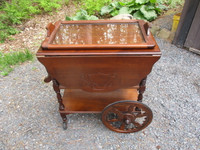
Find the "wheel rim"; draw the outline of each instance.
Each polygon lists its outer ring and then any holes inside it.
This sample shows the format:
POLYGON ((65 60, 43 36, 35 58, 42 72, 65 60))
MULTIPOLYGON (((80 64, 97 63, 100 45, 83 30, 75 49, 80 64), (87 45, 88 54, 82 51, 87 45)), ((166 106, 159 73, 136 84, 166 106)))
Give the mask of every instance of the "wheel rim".
POLYGON ((153 116, 151 109, 147 106, 146 105, 136 101, 120 101, 110 104, 106 107, 105 108, 102 113, 102 121, 105 126, 111 130, 117 132, 124 133, 128 133, 137 132, 145 128, 146 127, 151 123, 153 116))

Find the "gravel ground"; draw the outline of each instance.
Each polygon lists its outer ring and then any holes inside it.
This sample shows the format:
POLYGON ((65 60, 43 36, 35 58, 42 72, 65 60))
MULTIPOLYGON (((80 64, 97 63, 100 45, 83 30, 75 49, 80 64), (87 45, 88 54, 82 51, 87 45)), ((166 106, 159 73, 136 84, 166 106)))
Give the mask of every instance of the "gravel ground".
POLYGON ((62 128, 62 121, 58 112, 58 106, 55 93, 53 92, 52 85, 44 83, 43 79, 46 75, 44 67, 37 61, 27 63, 18 67, 8 76, 0 79, 0 150, 23 149, 44 149, 74 150, 81 149, 114 150, 119 149, 128 150, 132 150, 136 149, 141 150, 154 150, 158 149, 169 150, 195 150, 200 149, 200 70, 200 56, 174 46, 157 38, 157 41, 162 51, 162 57, 155 65, 151 73, 148 77, 147 84, 147 89, 144 95, 143 102, 151 108, 154 114, 154 118, 151 124, 146 128, 140 132, 129 134, 122 134, 113 132, 104 127, 100 119, 100 114, 72 114, 68 116, 68 130, 64 131, 62 128))

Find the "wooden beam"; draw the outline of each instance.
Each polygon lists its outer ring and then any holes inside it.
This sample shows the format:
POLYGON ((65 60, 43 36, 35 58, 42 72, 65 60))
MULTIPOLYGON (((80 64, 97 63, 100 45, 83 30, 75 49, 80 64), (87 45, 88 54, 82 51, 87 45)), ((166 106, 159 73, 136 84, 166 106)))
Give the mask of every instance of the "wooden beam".
POLYGON ((186 0, 184 6, 181 16, 181 17, 175 36, 173 42, 173 44, 177 45, 179 47, 183 47, 188 34, 190 28, 194 17, 198 6, 199 4, 199 0, 186 0))

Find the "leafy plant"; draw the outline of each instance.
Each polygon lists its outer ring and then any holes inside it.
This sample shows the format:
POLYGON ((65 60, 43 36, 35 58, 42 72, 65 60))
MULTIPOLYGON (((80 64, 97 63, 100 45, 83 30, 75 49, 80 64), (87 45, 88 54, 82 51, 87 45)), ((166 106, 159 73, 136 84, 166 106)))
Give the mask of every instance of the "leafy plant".
POLYGON ((139 19, 147 20, 150 21, 154 20, 161 11, 156 5, 156 0, 133 0, 129 2, 114 2, 106 6, 102 7, 100 13, 102 16, 108 14, 109 14, 112 16, 114 16, 120 14, 130 14, 134 16, 134 18, 139 19))
POLYGON ((18 33, 19 31, 13 27, 12 26, 16 24, 21 24, 22 22, 23 21, 30 18, 35 14, 48 13, 55 10, 60 9, 63 4, 67 4, 69 0, 13 0, 11 1, 2 1, 0 7, 0 43, 4 42, 6 38, 10 35, 18 33))
POLYGON ((13 66, 18 64, 21 63, 22 63, 28 60, 32 60, 33 59, 33 55, 30 51, 26 50, 23 52, 19 52, 5 53, 5 54, 1 52, 0 53, 0 72, 2 76, 6 76, 7 75, 13 70, 13 66))
POLYGON ((85 10, 80 10, 80 11, 76 13, 76 15, 72 17, 66 16, 66 20, 98 20, 99 18, 93 15, 88 15, 87 11, 85 10))
POLYGON ((98 14, 98 13, 104 5, 106 5, 110 3, 111 2, 113 1, 111 0, 82 0, 82 4, 81 9, 83 9, 87 11, 89 15, 91 15, 98 14))

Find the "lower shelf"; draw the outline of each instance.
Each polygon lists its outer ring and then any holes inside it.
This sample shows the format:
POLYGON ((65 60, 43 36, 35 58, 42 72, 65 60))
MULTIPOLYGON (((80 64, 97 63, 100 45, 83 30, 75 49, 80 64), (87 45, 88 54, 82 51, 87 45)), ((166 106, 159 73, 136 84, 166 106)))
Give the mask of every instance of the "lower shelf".
POLYGON ((60 111, 60 113, 100 113, 105 107, 111 103, 118 101, 125 100, 131 100, 136 101, 138 96, 138 94, 137 89, 122 89, 111 92, 96 93, 88 92, 78 89, 65 89, 64 95, 63 97, 63 101, 65 108, 65 110, 64 111, 60 111))

